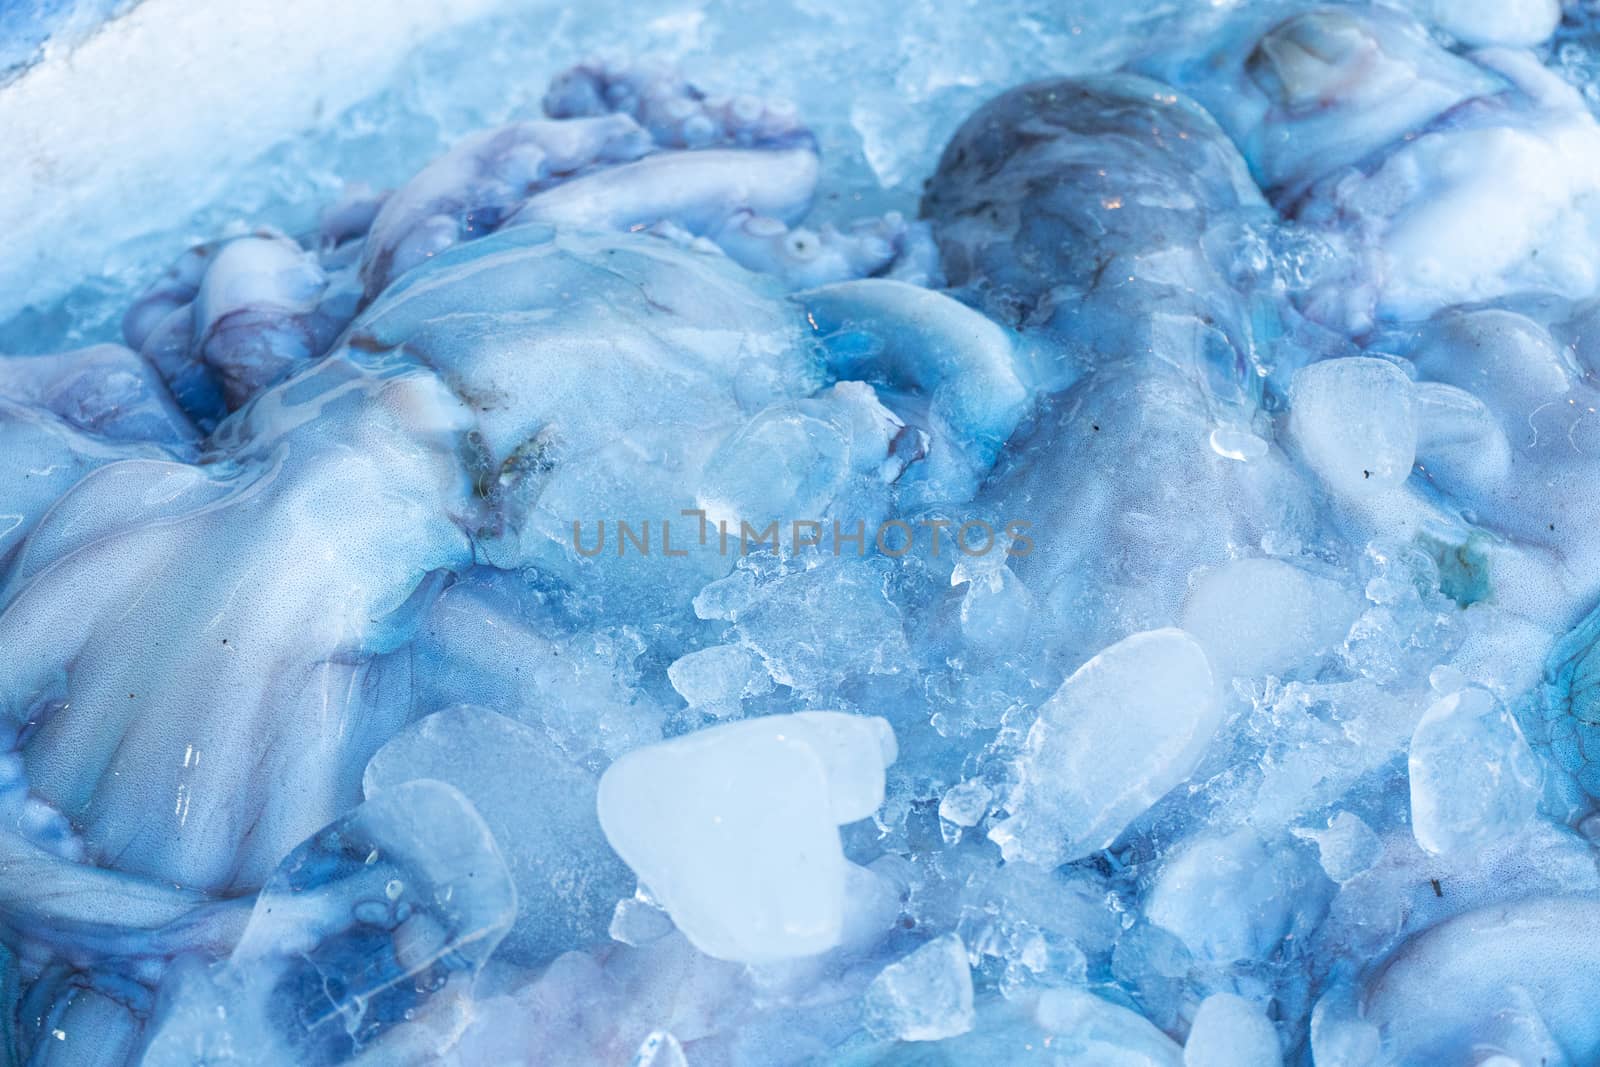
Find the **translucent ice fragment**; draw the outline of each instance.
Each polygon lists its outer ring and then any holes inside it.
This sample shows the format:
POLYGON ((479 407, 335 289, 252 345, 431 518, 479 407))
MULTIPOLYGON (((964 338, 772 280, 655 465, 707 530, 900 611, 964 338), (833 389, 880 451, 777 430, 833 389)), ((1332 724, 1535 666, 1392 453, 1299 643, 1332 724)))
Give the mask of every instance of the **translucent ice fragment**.
MULTIPOLYGON (((841 558, 757 584, 741 571, 703 590, 694 603, 701 617, 731 618, 743 642, 757 653, 774 681, 805 693, 827 692, 851 676, 899 673, 912 658, 903 611, 894 596, 894 573, 887 561, 854 559, 855 546, 845 546, 841 558)), ((870 546, 875 534, 869 524, 856 520, 870 546)), ((853 536, 851 522, 840 523, 842 534, 833 544, 853 536)))
POLYGON ((1434 854, 1469 854, 1516 834, 1535 813, 1542 785, 1542 771, 1511 715, 1488 691, 1469 687, 1446 696, 1428 709, 1413 733, 1409 754, 1409 767, 1413 834, 1421 847, 1434 854))
POLYGON ((291 1063, 307 1067, 344 1062, 364 1054, 380 1059, 408 1041, 406 1021, 426 1015, 462 993, 512 924, 516 905, 514 885, 488 829, 459 791, 439 781, 416 781, 384 791, 291 852, 261 892, 249 924, 232 956, 213 970, 179 969, 170 980, 170 997, 143 1062, 154 1067, 189 1067, 194 1063, 271 1065, 291 1063))
POLYGON ((640 893, 632 897, 620 900, 616 904, 609 930, 612 939, 621 943, 636 946, 647 944, 673 932, 673 927, 670 916, 640 893))
POLYGON ((714 645, 686 654, 668 666, 668 677, 673 687, 691 707, 721 717, 737 713, 742 698, 761 695, 772 690, 772 681, 753 653, 741 645, 714 645))
POLYGON ((941 818, 961 827, 975 826, 987 811, 992 795, 991 788, 980 780, 969 779, 950 788, 941 800, 939 812, 941 818))
POLYGON ((900 960, 885 967, 871 983, 864 996, 865 1023, 874 1033, 906 1041, 937 1041, 971 1031, 975 1020, 973 987, 967 951, 959 935, 948 934, 927 943, 900 960))
POLYGON ((1412 382, 1399 367, 1385 360, 1368 357, 1352 357, 1315 363, 1296 372, 1290 388, 1290 431, 1311 467, 1340 495, 1361 496, 1399 486, 1410 474, 1417 450, 1417 431, 1412 406, 1412 382))
POLYGON ((1236 560, 1201 574, 1190 589, 1182 615, 1183 627, 1202 644, 1219 678, 1279 674, 1302 665, 1317 654, 1338 646, 1361 610, 1355 597, 1334 581, 1312 575, 1282 560, 1258 558, 1236 560))
POLYGON ((1282 1060, 1281 1046, 1275 1029, 1259 1008, 1237 995, 1219 992, 1203 1001, 1195 1016, 1183 1054, 1183 1067, 1280 1067, 1282 1060))
POLYGON ((601 778, 598 800, 599 819, 609 841, 696 947, 712 957, 745 962, 767 962, 821 953, 839 943, 844 928, 847 867, 836 827, 869 815, 883 802, 884 770, 895 758, 895 739, 885 719, 830 712, 806 712, 721 725, 631 752, 617 760, 601 778))
POLYGON ((1054 865, 1110 845, 1130 822, 1193 772, 1220 723, 1222 714, 1206 653, 1192 636, 1176 628, 1137 633, 1101 651, 1076 671, 1041 708, 1019 765, 1020 783, 1008 802, 1013 814, 989 832, 1007 859, 1054 865))
POLYGON ((505 957, 528 964, 543 962, 565 950, 604 939, 616 901, 632 891, 629 873, 606 845, 595 815, 596 775, 571 761, 544 733, 484 708, 459 706, 431 714, 390 740, 368 763, 362 784, 369 799, 416 779, 437 779, 458 788, 476 808, 498 843, 517 889, 517 920, 501 948, 505 957))
POLYGON ((1315 841, 1318 847, 1321 866, 1330 879, 1342 883, 1372 867, 1382 855, 1383 847, 1381 839, 1360 817, 1350 812, 1341 811, 1328 820, 1326 829, 1295 829, 1295 836, 1315 841))

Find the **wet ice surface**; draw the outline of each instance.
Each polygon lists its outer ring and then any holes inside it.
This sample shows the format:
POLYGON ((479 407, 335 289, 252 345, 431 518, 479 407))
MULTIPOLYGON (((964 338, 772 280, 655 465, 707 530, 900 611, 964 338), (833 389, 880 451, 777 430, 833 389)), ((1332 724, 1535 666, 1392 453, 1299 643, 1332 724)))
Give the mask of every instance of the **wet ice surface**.
POLYGON ((104 253, 13 290, 0 367, 0 979, 7 1057, 40 1064, 676 1064, 1577 1065, 1599 1060, 1600 520, 1593 504, 1600 290, 1600 126, 1593 117, 1596 25, 1586 5, 1415 2, 1402 9, 1274 3, 1173 12, 1155 5, 817 5, 509 13, 433 39, 375 97, 237 168, 207 167, 103 233, 104 253))

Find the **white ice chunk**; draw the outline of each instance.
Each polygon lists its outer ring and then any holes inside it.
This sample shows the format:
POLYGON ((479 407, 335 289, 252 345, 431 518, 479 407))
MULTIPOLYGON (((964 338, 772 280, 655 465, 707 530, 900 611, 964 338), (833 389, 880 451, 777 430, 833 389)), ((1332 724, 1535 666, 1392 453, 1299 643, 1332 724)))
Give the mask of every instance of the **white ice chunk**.
POLYGON ((1183 627, 1202 644, 1219 678, 1280 674, 1341 643, 1361 610, 1355 597, 1334 581, 1314 576, 1280 559, 1240 559, 1202 573, 1189 591, 1182 614, 1183 627))
POLYGON ((897 759, 897 745, 893 731, 884 718, 859 716, 835 712, 802 712, 782 717, 789 725, 789 736, 801 737, 822 759, 829 779, 830 805, 835 822, 841 825, 871 816, 884 803, 885 769, 897 759))
POLYGON ((1420 847, 1433 854, 1469 854, 1518 833, 1536 811, 1542 784, 1542 771, 1511 715, 1486 690, 1469 687, 1449 695, 1432 705, 1417 725, 1410 745, 1409 766, 1413 833, 1420 847))
POLYGON ((1278 1036, 1272 1024, 1258 1008, 1240 996, 1219 992, 1207 998, 1196 1013, 1183 1054, 1184 1067, 1282 1067, 1282 1054, 1278 1036))
POLYGON ((598 801, 600 821, 608 840, 696 947, 714 958, 759 963, 817 954, 838 945, 844 928, 847 870, 837 826, 869 815, 882 803, 886 768, 896 755, 893 733, 884 719, 831 712, 806 712, 721 725, 631 752, 618 759, 601 778, 598 801))
MULTIPOLYGON (((1522 1064, 1592 1064, 1600 1057, 1600 1018, 1592 1008, 1600 994, 1600 926, 1590 897, 1541 897, 1483 908, 1444 921, 1410 938, 1368 980, 1359 1008, 1362 1018, 1383 1034, 1383 1063, 1415 1067, 1460 1063, 1485 1064, 1489 1050, 1499 1052, 1522 1064)), ((1314 1033, 1316 1063, 1325 1062, 1324 1049, 1314 1033)))
POLYGON ((937 1041, 971 1031, 975 1020, 973 983, 966 949, 959 935, 948 934, 927 943, 900 960, 885 967, 866 990, 863 1010, 867 1027, 881 1036, 907 1041, 937 1041))
POLYGON ((989 831, 1007 860, 1025 860, 1052 866, 1112 844, 1129 823, 1194 771, 1223 716, 1206 655, 1198 641, 1180 629, 1168 628, 1135 634, 1101 651, 1068 678, 1040 710, 1019 764, 1020 780, 1008 803, 1014 815, 989 831))
POLYGON ((1371 356, 1327 360, 1297 370, 1290 385, 1290 432, 1311 467, 1340 495, 1363 496, 1399 486, 1409 476, 1417 451, 1417 430, 1413 409, 1412 382, 1397 365, 1371 356))

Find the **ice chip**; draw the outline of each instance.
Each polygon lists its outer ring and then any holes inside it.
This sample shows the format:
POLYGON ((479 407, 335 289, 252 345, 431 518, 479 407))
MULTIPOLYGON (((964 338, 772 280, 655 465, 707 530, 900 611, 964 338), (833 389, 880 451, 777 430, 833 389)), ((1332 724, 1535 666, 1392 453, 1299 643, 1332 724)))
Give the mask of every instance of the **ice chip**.
POLYGON ((974 1021, 974 992, 967 951, 959 935, 947 934, 927 943, 900 960, 885 967, 872 982, 865 995, 864 1014, 867 1027, 875 1033, 905 1041, 938 1041, 971 1031, 974 1021))
POLYGON ((762 695, 772 689, 771 679, 752 652, 739 645, 715 645, 685 654, 668 667, 668 678, 674 688, 690 707, 718 717, 736 716, 743 698, 762 695))
POLYGON ((1442 698, 1428 709, 1413 733, 1408 757, 1413 833, 1420 847, 1434 854, 1469 854, 1514 835, 1534 816, 1542 785, 1542 771, 1513 718, 1485 689, 1467 688, 1442 698))
POLYGON ((1134 634, 1101 651, 1076 671, 1041 708, 1018 765, 1020 783, 1008 802, 1013 815, 989 831, 1008 860, 1025 860, 1052 866, 1110 845, 1134 819, 1193 772, 1221 721, 1222 711, 1205 651, 1192 635, 1170 628, 1134 634))
POLYGON ((1331 880, 1342 883, 1372 867, 1382 855, 1383 847, 1381 839, 1358 815, 1343 810, 1330 818, 1325 829, 1295 829, 1295 836, 1315 841, 1318 848, 1321 866, 1331 880))
POLYGON ((756 964, 822 953, 838 944, 844 932, 847 868, 837 826, 870 815, 883 801, 885 767, 896 757, 893 733, 883 719, 828 712, 805 712, 720 725, 631 752, 618 759, 602 776, 598 797, 599 820, 609 841, 693 945, 712 957, 756 964))
POLYGON ((1290 432, 1312 468, 1341 496, 1361 497, 1399 486, 1410 474, 1417 450, 1417 431, 1412 400, 1413 383, 1399 367, 1386 360, 1369 357, 1351 357, 1315 363, 1296 372, 1290 387, 1290 432))

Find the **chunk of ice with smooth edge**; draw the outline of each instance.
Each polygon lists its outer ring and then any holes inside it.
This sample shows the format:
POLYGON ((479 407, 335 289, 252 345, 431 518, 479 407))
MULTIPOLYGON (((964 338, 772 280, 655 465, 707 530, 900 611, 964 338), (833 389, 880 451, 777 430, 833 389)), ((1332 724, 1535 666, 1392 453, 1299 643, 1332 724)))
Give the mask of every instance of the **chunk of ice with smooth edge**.
POLYGON ((1410 474, 1417 450, 1417 430, 1413 411, 1412 382, 1398 366, 1386 360, 1369 357, 1349 357, 1316 363, 1296 371, 1290 385, 1290 432, 1311 467, 1340 495, 1359 497, 1400 486, 1410 474))
POLYGON ((1020 782, 1011 799, 1012 816, 989 831, 1007 860, 1026 860, 1052 866, 1110 845, 1134 819, 1194 772, 1223 716, 1206 653, 1191 635, 1174 627, 1135 634, 1101 651, 1076 671, 1041 708, 1019 764, 1020 782))
POLYGON ((772 689, 772 681, 753 653, 741 645, 723 644, 697 650, 680 657, 668 667, 668 678, 673 687, 689 706, 719 717, 727 717, 737 712, 743 697, 762 695, 772 689))
MULTIPOLYGON (((1539 897, 1473 911, 1440 923, 1408 939, 1367 981, 1359 1007, 1363 1020, 1383 1033, 1383 1063, 1403 1067, 1428 1067, 1449 1063, 1478 1063, 1483 1050, 1499 1048, 1520 1063, 1593 1063, 1600 1059, 1600 1017, 1592 1010, 1600 995, 1600 922, 1592 897, 1539 897)), ((1317 1063, 1324 1062, 1324 1049, 1312 1035, 1317 1063)))
POLYGON ((1498 45, 1518 47, 1532 47, 1548 39, 1562 18, 1562 4, 1557 0, 1410 0, 1410 5, 1417 13, 1466 45, 1481 47, 1498 45))
POLYGON ((883 969, 867 988, 864 1000, 865 1024, 875 1033, 905 1041, 937 1041, 966 1033, 974 1027, 974 993, 967 951, 959 935, 949 933, 926 944, 883 969))
POLYGON ((1408 757, 1413 833, 1420 847, 1433 854, 1470 854, 1515 834, 1534 816, 1542 785, 1542 771, 1511 715, 1485 690, 1470 687, 1444 697, 1429 708, 1413 733, 1408 757))
POLYGON ((872 814, 883 801, 886 768, 897 755, 893 733, 885 719, 832 712, 808 712, 775 716, 717 726, 631 752, 618 759, 602 776, 598 797, 599 820, 610 843, 696 948, 717 958, 754 964, 819 954, 839 944, 844 929, 847 866, 836 827, 872 814))

